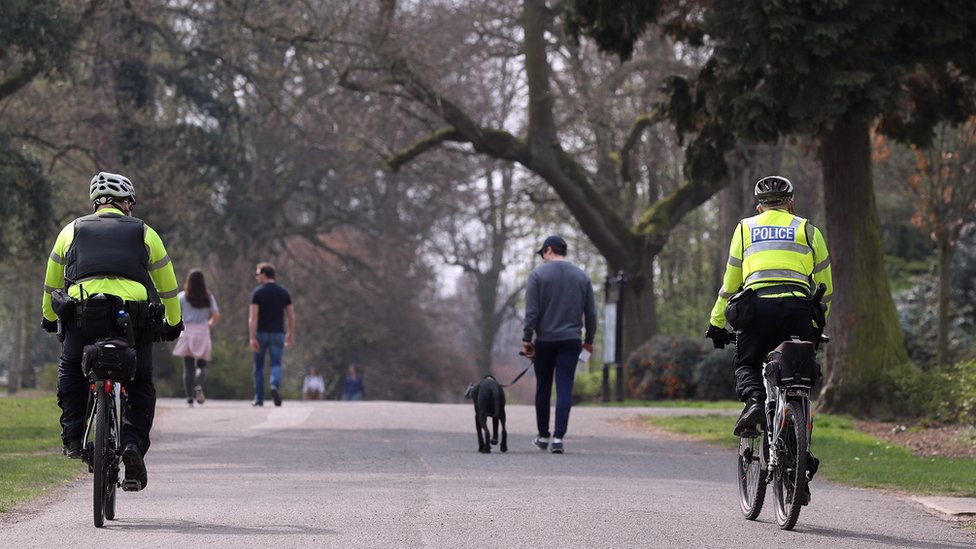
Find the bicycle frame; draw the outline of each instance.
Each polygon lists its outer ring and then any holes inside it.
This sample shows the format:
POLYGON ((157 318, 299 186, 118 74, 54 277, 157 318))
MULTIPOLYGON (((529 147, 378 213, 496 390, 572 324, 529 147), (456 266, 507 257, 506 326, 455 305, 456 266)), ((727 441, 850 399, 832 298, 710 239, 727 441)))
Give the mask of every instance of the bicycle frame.
MULTIPOLYGON (((115 432, 120 434, 122 426, 122 406, 121 402, 122 394, 122 388, 121 384, 111 379, 95 381, 91 383, 90 394, 91 402, 82 441, 86 443, 93 432, 94 425, 97 409, 97 395, 100 390, 112 394, 112 401, 117 412, 113 415, 115 419, 115 432)), ((85 460, 91 466, 91 457, 88 453, 87 444, 83 445, 85 460)), ((117 455, 121 448, 121 438, 119 435, 114 442, 117 455)))
POLYGON ((782 388, 769 381, 769 363, 764 363, 763 377, 767 395, 765 412, 768 427, 765 431, 770 450, 769 455, 769 461, 766 465, 766 469, 769 473, 766 482, 772 482, 772 473, 779 465, 779 457, 781 453, 779 446, 785 421, 787 402, 791 400, 799 402, 803 413, 807 420, 808 442, 812 433, 812 408, 810 400, 810 389, 805 387, 786 387, 782 388))

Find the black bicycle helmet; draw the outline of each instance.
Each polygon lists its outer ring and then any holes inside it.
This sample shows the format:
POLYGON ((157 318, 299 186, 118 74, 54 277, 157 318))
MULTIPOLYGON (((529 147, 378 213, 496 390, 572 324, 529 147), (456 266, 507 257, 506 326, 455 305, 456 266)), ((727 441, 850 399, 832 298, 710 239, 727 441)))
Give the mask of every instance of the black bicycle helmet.
POLYGON ((783 176, 766 176, 756 183, 754 191, 755 196, 760 204, 775 204, 784 202, 793 197, 793 186, 791 182, 783 176))

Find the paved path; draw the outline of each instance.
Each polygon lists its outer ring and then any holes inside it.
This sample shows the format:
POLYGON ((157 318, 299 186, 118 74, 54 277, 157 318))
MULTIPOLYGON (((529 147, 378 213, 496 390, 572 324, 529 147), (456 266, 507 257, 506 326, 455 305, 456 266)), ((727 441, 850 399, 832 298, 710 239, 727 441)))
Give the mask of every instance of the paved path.
MULTIPOLYGON (((510 452, 478 455, 471 406, 376 402, 287 402, 281 407, 253 408, 241 401, 213 401, 189 410, 176 400, 160 400, 153 447, 147 458, 150 475, 148 488, 140 493, 119 493, 118 519, 97 530, 92 525, 90 476, 61 491, 36 512, 0 527, 0 546, 17 548, 126 547, 286 548, 301 547, 569 548, 637 547, 968 548, 976 546, 974 531, 935 516, 910 499, 814 481, 812 504, 804 509, 794 532, 779 531, 769 507, 754 523, 741 518, 733 482, 734 452, 633 431, 614 421, 651 409, 574 408, 564 456, 539 452, 529 445, 535 418, 529 406, 509 406, 510 452)), ((654 413, 677 413, 655 408, 654 413)))

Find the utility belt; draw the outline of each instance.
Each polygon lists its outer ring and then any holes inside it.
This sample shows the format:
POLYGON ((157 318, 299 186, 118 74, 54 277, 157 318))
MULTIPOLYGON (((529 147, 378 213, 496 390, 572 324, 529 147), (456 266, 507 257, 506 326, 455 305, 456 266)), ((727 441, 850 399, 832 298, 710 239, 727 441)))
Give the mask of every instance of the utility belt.
MULTIPOLYGON (((790 294, 794 297, 806 301, 812 301, 809 290, 801 286, 793 284, 778 284, 756 289, 751 288, 740 291, 730 298, 725 313, 726 321, 736 330, 744 330, 752 326, 756 318, 755 305, 757 299, 767 296, 783 294, 790 294)), ((812 309, 813 313, 812 319, 821 330, 825 323, 823 311, 818 298, 812 309)))
POLYGON ((753 290, 757 297, 763 297, 773 295, 789 293, 796 297, 807 299, 810 297, 809 289, 795 284, 778 284, 776 285, 764 287, 753 290))
POLYGON ((125 301, 114 295, 98 293, 83 300, 72 299, 62 288, 52 292, 52 307, 64 327, 70 327, 78 331, 84 339, 98 339, 114 334, 124 337, 134 346, 158 340, 163 328, 164 306, 160 304, 140 301, 125 301))

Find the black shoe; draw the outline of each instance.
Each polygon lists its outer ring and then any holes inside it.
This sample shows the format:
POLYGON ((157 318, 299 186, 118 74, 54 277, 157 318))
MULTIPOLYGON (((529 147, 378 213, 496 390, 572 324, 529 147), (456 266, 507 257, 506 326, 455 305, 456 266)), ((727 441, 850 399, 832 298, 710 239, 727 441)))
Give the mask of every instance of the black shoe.
POLYGON ((82 446, 80 440, 72 440, 63 447, 63 454, 71 459, 82 459, 82 446))
POLYGON ((553 438, 551 442, 550 449, 551 453, 556 454, 560 454, 564 453, 564 448, 562 439, 558 438, 553 438))
POLYGON ((147 472, 141 451, 138 448, 135 444, 130 443, 126 445, 125 449, 122 455, 122 460, 125 465, 125 477, 122 484, 123 491, 140 491, 146 487, 148 481, 147 472))
POLYGON ((256 407, 261 406, 263 406, 263 401, 253 400, 255 401, 252 401, 251 405, 256 407))
POLYGON ((538 436, 533 441, 533 445, 538 449, 542 451, 546 451, 549 447, 550 442, 548 437, 544 437, 538 436))
POLYGON ((806 479, 808 482, 812 480, 819 468, 820 460, 808 452, 807 454, 806 467, 806 479))
POLYGON ((740 416, 735 425, 733 432, 734 436, 757 436, 764 422, 764 402, 756 398, 750 398, 746 403, 744 408, 740 416))
POLYGON ((277 388, 272 387, 270 391, 275 406, 281 406, 282 400, 279 392, 277 388))

